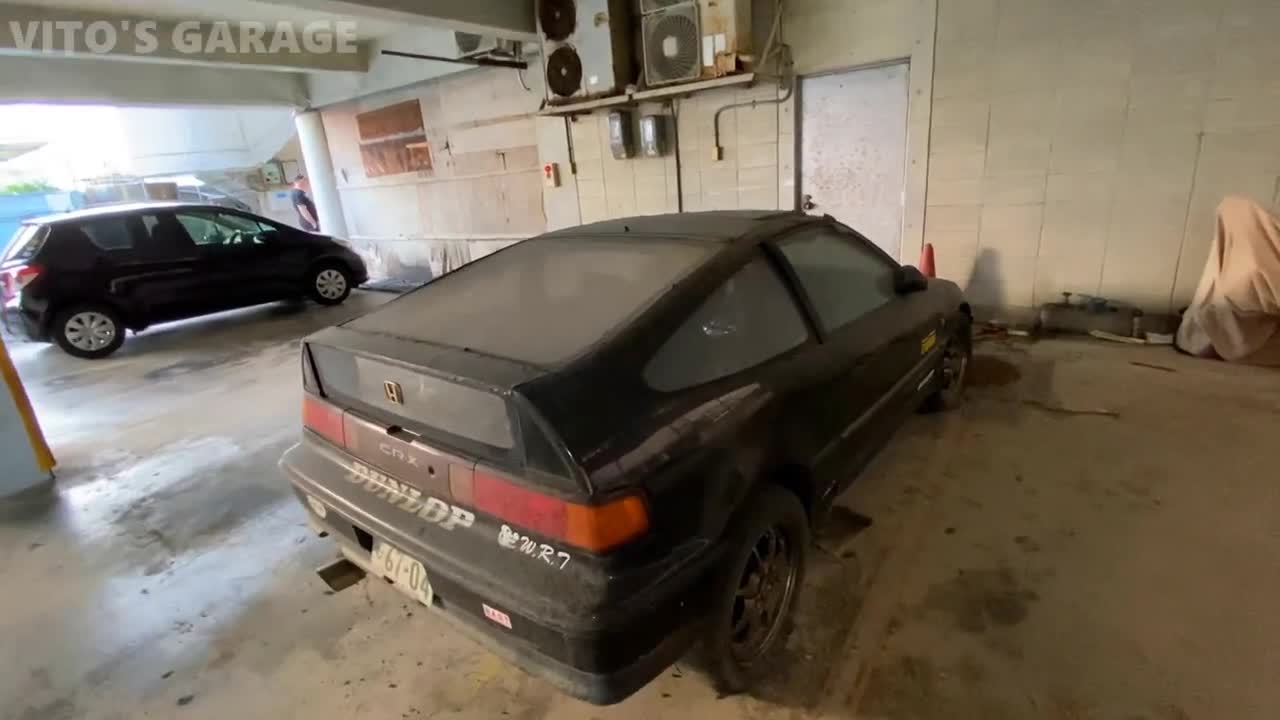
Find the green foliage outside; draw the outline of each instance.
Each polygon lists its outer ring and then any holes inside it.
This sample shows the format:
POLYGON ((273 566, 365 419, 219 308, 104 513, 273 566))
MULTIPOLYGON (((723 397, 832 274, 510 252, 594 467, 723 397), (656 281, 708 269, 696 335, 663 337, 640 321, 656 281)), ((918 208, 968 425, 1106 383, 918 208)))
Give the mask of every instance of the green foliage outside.
POLYGON ((4 185, 0 185, 0 195, 17 195, 41 193, 53 192, 57 192, 58 188, 45 181, 21 181, 4 185))

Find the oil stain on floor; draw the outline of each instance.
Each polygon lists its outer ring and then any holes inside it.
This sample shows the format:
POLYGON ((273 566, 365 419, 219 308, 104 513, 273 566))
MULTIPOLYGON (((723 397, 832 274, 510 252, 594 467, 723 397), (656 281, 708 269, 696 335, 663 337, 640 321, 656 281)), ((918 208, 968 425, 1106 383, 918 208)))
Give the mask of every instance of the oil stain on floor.
POLYGON ((923 609, 940 613, 948 617, 957 628, 969 633, 983 633, 992 629, 1018 625, 1027 618, 1033 605, 1039 598, 1036 592, 1022 586, 1016 576, 1007 568, 993 569, 961 570, 952 579, 932 587, 925 600, 923 609))

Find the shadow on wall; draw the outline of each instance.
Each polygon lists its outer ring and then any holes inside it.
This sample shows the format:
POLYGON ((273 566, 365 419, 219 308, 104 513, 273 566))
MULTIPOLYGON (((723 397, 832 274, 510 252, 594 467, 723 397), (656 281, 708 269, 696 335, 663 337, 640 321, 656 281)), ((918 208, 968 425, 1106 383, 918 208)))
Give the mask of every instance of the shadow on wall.
POLYGON ((973 305, 993 307, 1002 305, 1005 297, 998 251, 990 248, 985 248, 980 250, 970 271, 967 281, 962 284, 962 288, 973 305))

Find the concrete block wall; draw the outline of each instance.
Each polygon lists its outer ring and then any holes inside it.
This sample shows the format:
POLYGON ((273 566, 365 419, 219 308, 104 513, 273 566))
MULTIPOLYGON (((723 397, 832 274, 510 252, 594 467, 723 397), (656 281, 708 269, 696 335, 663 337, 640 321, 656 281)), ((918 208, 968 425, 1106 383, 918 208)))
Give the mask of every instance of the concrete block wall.
MULTIPOLYGON (((608 116, 604 112, 574 117, 568 121, 576 170, 577 186, 582 223, 590 223, 609 218, 645 214, 656 214, 677 211, 676 177, 674 156, 655 158, 639 157, 629 160, 618 160, 613 157, 609 145, 608 116)), ((653 104, 634 111, 635 115, 652 114, 666 115, 666 109, 653 104)))
MULTIPOLYGON (((1212 235, 1214 206, 1227 194, 1245 194, 1274 205, 1280 171, 1280 56, 1280 3, 1270 0, 787 0, 783 26, 801 76, 906 59, 910 68, 906 202, 901 260, 913 263, 923 241, 935 244, 941 274, 961 282, 978 305, 1025 309, 1059 298, 1062 291, 1103 295, 1161 313, 1180 307, 1193 294, 1212 235)), ((534 92, 522 92, 510 71, 466 72, 324 112, 351 231, 379 242, 489 238, 505 243, 554 227, 633 214, 705 209, 795 207, 796 102, 725 111, 722 126, 723 160, 711 158, 711 118, 725 104, 778 96, 773 84, 703 93, 678 101, 681 172, 673 156, 616 161, 609 155, 605 113, 566 120, 534 117, 542 97, 539 73, 527 73, 534 92), (353 115, 407 97, 421 99, 437 166, 431 174, 373 180, 362 176, 353 115), (563 187, 543 189, 537 170, 540 160, 560 162, 563 187)), ((466 253, 434 247, 432 265, 447 265, 466 253)), ((654 104, 638 112, 670 113, 671 107, 654 104)), ((414 242, 402 255, 427 252, 414 242)))
MULTIPOLYGON (((725 110, 721 117, 722 160, 713 158, 715 112, 726 105, 779 98, 784 94, 775 81, 761 81, 751 88, 727 88, 699 93, 677 101, 682 197, 676 193, 675 157, 615 161, 609 153, 606 112, 580 117, 573 122, 571 134, 578 170, 577 183, 582 222, 630 215, 676 211, 682 198, 684 211, 735 209, 793 209, 796 205, 796 101, 794 96, 784 102, 725 110)), ((791 44, 797 73, 803 75, 854 68, 889 61, 910 60, 912 101, 908 142, 907 215, 902 254, 914 261, 923 234, 935 0, 787 0, 783 17, 784 38, 791 44)), ((756 10, 757 40, 767 32, 768 13, 756 10)), ((642 106, 638 112, 672 112, 669 106, 642 106)), ((543 146, 544 157, 556 148, 543 146)))
POLYGON ((526 73, 531 90, 523 90, 514 71, 487 69, 453 74, 402 90, 379 94, 324 109, 322 113, 350 236, 369 261, 373 274, 422 280, 446 272, 507 244, 544 232, 547 226, 542 185, 537 112, 544 94, 536 73, 526 73), (356 122, 358 114, 414 98, 421 103, 426 133, 434 162, 431 171, 372 178, 365 175, 356 122))
POLYGON ((794 190, 789 177, 779 170, 793 166, 794 136, 792 132, 779 133, 779 115, 791 116, 790 100, 784 111, 778 103, 725 110, 721 117, 721 158, 715 159, 714 115, 721 107, 756 100, 778 100, 780 91, 776 84, 766 83, 747 89, 726 88, 675 101, 675 105, 645 104, 633 110, 636 117, 652 113, 666 118, 670 149, 664 157, 653 158, 640 156, 623 160, 614 159, 609 144, 607 112, 575 117, 570 123, 582 223, 612 218, 683 211, 739 209, 775 209, 792 206, 794 190), (675 151, 676 129, 679 137, 679 164, 675 151))
POLYGON ((1258 0, 938 0, 925 240, 937 247, 940 272, 964 283, 976 305, 1023 308, 1058 299, 1063 291, 1102 295, 1161 313, 1178 309, 1190 299, 1202 270, 1214 229, 1214 207, 1227 194, 1244 193, 1268 205, 1276 202, 1280 155, 1280 45, 1273 36, 1280 25, 1280 2, 1258 0))
POLYGON ((794 206, 794 185, 791 177, 784 178, 782 168, 794 167, 795 146, 793 116, 794 98, 776 103, 785 92, 772 82, 763 82, 751 88, 722 90, 694 96, 681 102, 679 116, 685 211, 748 209, 772 210, 794 206), (721 160, 714 156, 715 141, 714 122, 716 111, 728 105, 754 102, 766 103, 724 110, 720 120, 721 160))

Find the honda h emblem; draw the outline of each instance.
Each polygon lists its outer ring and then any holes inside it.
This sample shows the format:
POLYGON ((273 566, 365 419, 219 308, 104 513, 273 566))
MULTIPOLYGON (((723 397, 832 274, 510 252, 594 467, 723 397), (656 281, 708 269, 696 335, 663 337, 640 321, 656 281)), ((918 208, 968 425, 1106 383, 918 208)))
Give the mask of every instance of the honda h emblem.
POLYGON ((387 400, 394 404, 400 405, 404 405, 404 397, 402 387, 398 383, 391 381, 384 382, 384 391, 387 400))

